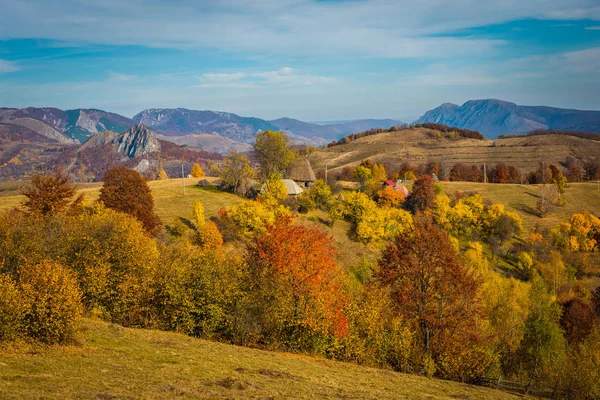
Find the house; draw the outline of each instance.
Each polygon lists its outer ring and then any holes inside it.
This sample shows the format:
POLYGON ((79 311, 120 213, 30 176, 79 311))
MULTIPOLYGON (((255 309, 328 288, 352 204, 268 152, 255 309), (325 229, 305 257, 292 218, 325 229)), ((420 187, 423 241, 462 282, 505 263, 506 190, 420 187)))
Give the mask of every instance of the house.
POLYGON ((435 173, 431 173, 433 174, 431 175, 434 182, 439 182, 439 179, 435 173))
POLYGON ((392 180, 386 180, 383 185, 384 187, 384 188, 389 186, 390 187, 395 188, 397 183, 392 180))
POLYGON ((401 180, 397 180, 396 183, 395 189, 399 192, 402 192, 405 198, 407 198, 409 195, 409 190, 403 185, 401 180))
POLYGON ((292 180, 301 187, 310 187, 316 179, 315 174, 307 157, 297 157, 290 166, 289 171, 284 178, 292 180))

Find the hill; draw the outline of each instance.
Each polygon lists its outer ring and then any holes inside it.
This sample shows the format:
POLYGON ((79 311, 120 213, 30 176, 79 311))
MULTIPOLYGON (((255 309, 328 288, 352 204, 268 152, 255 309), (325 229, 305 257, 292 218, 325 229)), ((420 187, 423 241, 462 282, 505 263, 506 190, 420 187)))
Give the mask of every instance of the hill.
POLYGON ((68 172, 78 181, 88 181, 101 180, 105 171, 112 166, 123 165, 135 169, 149 179, 154 179, 161 163, 168 174, 180 176, 182 163, 187 174, 194 163, 200 163, 207 169, 212 161, 222 159, 221 155, 197 149, 184 148, 176 144, 158 139, 155 133, 146 127, 138 124, 121 133, 108 130, 99 132, 92 136, 82 145, 67 143, 59 143, 32 130, 18 125, 4 125, 0 122, 0 180, 24 179, 37 171, 53 169, 59 167, 68 172))
POLYGON ((585 131, 600 131, 600 111, 586 111, 540 106, 522 106, 514 103, 493 99, 467 101, 462 106, 446 103, 425 113, 414 123, 432 122, 480 131, 488 137, 495 138, 502 134, 511 134, 524 133, 538 129, 574 130, 585 131))
POLYGON ((117 399, 124 398, 153 399, 176 398, 302 398, 421 399, 512 399, 517 397, 496 390, 453 382, 433 379, 292 354, 270 352, 195 339, 182 335, 167 332, 125 328, 96 320, 86 319, 83 323, 79 345, 63 347, 57 346, 23 345, 0 349, 0 397, 60 399, 75 398, 117 399))
POLYGON ((415 165, 431 162, 438 162, 449 170, 454 164, 463 163, 470 165, 480 165, 485 163, 491 166, 501 163, 514 166, 525 173, 536 169, 540 160, 560 166, 570 156, 582 160, 597 157, 600 153, 600 141, 571 136, 550 134, 542 135, 513 137, 500 140, 481 140, 459 137, 454 138, 437 137, 435 131, 425 128, 412 128, 389 132, 384 132, 359 138, 346 144, 334 146, 312 154, 311 161, 314 169, 324 171, 326 162, 330 173, 340 172, 344 167, 353 167, 368 158, 375 162, 387 164, 396 167, 405 162, 415 165))
POLYGON ((323 144, 349 134, 376 128, 388 128, 391 126, 402 124, 401 121, 390 119, 367 119, 357 120, 339 123, 325 124, 308 123, 296 119, 288 118, 283 118, 269 121, 280 129, 291 132, 297 135, 310 138, 314 140, 319 144, 323 144))

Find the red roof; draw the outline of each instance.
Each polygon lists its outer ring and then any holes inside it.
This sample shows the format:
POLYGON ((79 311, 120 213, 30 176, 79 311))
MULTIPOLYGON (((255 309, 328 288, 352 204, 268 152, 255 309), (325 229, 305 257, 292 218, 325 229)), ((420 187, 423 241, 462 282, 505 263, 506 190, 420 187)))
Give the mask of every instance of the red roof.
POLYGON ((396 187, 396 183, 392 180, 386 180, 384 184, 388 186, 396 187))

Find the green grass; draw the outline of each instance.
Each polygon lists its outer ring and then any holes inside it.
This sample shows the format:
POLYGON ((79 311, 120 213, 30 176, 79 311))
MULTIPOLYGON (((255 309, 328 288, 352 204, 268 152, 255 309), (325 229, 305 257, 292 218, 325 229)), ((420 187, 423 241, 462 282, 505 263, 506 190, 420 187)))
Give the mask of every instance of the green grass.
POLYGON ((505 399, 517 398, 500 391, 453 382, 433 379, 304 356, 251 349, 191 338, 183 335, 158 331, 129 329, 96 320, 84 319, 79 345, 73 346, 13 345, 0 349, 0 398, 31 399, 156 399, 179 398, 292 398, 305 399, 328 398, 377 399, 505 399))

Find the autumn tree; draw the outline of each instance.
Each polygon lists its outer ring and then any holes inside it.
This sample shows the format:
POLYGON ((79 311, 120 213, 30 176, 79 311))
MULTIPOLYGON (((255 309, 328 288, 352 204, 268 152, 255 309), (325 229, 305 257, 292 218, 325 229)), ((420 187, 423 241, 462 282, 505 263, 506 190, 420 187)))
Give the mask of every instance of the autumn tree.
POLYGON ((205 174, 201 166, 197 163, 195 163, 192 168, 191 171, 191 173, 192 177, 196 178, 200 178, 205 176, 205 174))
POLYGON ((404 193, 390 186, 387 186, 377 192, 377 200, 379 204, 385 207, 396 207, 404 203, 405 199, 404 193))
POLYGON ((75 193, 75 185, 71 182, 68 174, 63 173, 61 169, 57 169, 52 175, 34 175, 31 179, 31 187, 27 188, 21 192, 27 199, 23 204, 29 213, 41 215, 45 216, 63 212, 67 209, 75 193))
POLYGON ((409 208, 414 212, 422 212, 432 207, 435 199, 434 181, 430 175, 424 175, 415 181, 410 195, 408 201, 409 208))
POLYGON ((368 181, 372 179, 372 169, 368 168, 367 166, 359 165, 354 169, 353 173, 353 177, 360 185, 360 191, 364 191, 368 181))
POLYGON ((204 206, 201 201, 195 201, 193 207, 193 213, 194 221, 199 229, 205 224, 205 213, 204 206))
POLYGON ((244 155, 232 150, 226 157, 221 167, 217 167, 216 171, 221 180, 222 180, 221 185, 225 190, 242 195, 245 195, 251 184, 251 180, 254 176, 254 171, 250 165, 250 160, 244 155))
POLYGON ((556 187, 558 193, 557 204, 557 205, 562 206, 566 205, 566 200, 564 197, 565 190, 567 183, 567 178, 562 172, 558 171, 554 174, 553 178, 553 182, 556 187))
POLYGON ((154 212, 154 201, 149 187, 137 171, 121 166, 110 168, 105 174, 104 179, 104 184, 100 191, 100 195, 98 201, 109 208, 129 214, 137 218, 142 224, 148 233, 155 235, 161 230, 161 223, 158 217, 154 212))
POLYGON ((309 348, 315 335, 334 335, 340 337, 347 334, 347 322, 343 307, 346 299, 335 279, 340 274, 336 261, 336 251, 332 238, 320 230, 302 225, 296 225, 288 218, 279 218, 248 246, 246 260, 250 277, 248 283, 247 292, 250 297, 249 308, 247 315, 252 321, 252 325, 260 330, 254 333, 267 341, 283 344, 293 341, 309 348))
POLYGON ((266 130, 258 133, 256 137, 256 141, 254 147, 257 159, 260 165, 260 175, 263 180, 269 179, 273 174, 285 175, 296 154, 290 149, 291 141, 284 132, 266 130))
POLYGON ((383 252, 376 278, 379 283, 390 288, 395 309, 404 318, 411 323, 418 334, 418 348, 424 360, 431 360, 438 365, 451 354, 461 348, 467 348, 478 342, 478 323, 484 318, 482 306, 477 294, 481 282, 463 264, 447 233, 436 227, 428 220, 420 220, 396 237, 383 252))
POLYGON ((563 304, 563 311, 561 315, 560 322, 561 325, 569 342, 581 342, 590 334, 595 325, 596 316, 592 307, 588 302, 576 297, 563 304))

